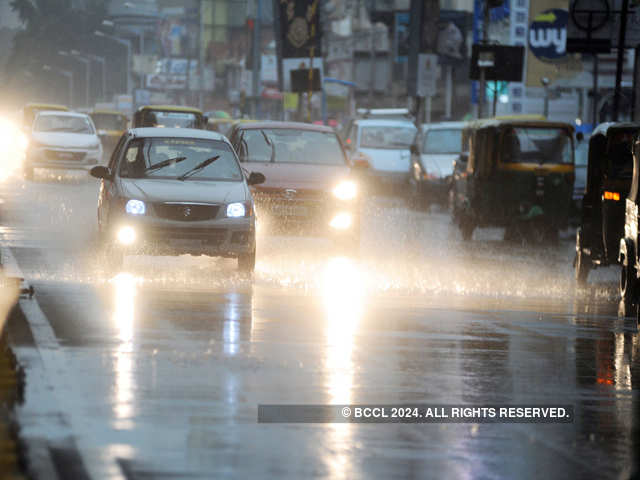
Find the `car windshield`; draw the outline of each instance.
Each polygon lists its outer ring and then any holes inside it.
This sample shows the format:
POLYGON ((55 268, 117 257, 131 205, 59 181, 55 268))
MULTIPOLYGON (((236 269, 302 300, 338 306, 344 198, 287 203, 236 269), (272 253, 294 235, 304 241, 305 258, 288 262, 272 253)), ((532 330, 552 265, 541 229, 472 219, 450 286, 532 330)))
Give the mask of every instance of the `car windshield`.
POLYGON ((434 129, 428 131, 425 135, 423 146, 423 153, 430 154, 453 154, 461 152, 461 141, 462 129, 434 129))
POLYGON ((42 115, 37 118, 34 126, 34 130, 40 132, 64 132, 90 134, 95 133, 91 124, 86 117, 59 115, 42 115))
POLYGON ((95 113, 95 114, 90 115, 97 129, 104 130, 125 130, 127 125, 127 121, 126 117, 120 115, 95 113))
POLYGON ((410 147, 414 140, 417 129, 407 126, 384 126, 366 126, 362 128, 360 146, 364 148, 387 149, 405 149, 410 147))
POLYGON ((220 180, 241 181, 243 176, 231 147, 224 142, 214 140, 183 138, 159 138, 134 139, 128 146, 123 159, 121 160, 119 172, 122 178, 176 179, 187 174, 189 179, 200 180, 220 180), (204 168, 193 170, 208 160, 212 160, 204 168))
POLYGON ((569 164, 573 163, 573 151, 571 138, 567 130, 560 128, 524 127, 508 127, 504 133, 502 158, 505 163, 532 163, 569 164))
POLYGON ((608 174, 610 178, 631 178, 633 171, 633 160, 632 149, 634 132, 617 132, 609 136, 607 151, 607 156, 610 162, 608 174))
POLYGON ((241 161, 312 164, 345 165, 345 156, 336 134, 332 132, 326 132, 306 130, 291 128, 267 128, 263 129, 246 129, 242 134, 239 150, 241 161))
POLYGON ((195 113, 181 112, 153 111, 145 111, 144 118, 144 124, 150 126, 155 126, 173 128, 196 128, 198 125, 198 117, 195 113))

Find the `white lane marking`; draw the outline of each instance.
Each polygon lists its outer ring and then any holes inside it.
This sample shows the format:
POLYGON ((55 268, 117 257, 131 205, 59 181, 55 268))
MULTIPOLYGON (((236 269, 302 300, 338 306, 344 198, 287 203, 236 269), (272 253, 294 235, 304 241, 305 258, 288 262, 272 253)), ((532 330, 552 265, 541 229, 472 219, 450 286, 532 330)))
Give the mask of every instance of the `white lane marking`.
MULTIPOLYGON (((62 415, 65 424, 69 426, 70 435, 75 441, 76 447, 87 472, 92 479, 126 480, 120 468, 113 458, 107 458, 99 452, 90 452, 78 437, 80 431, 76 411, 81 405, 71 405, 69 399, 82 399, 75 391, 77 377, 70 370, 70 366, 64 359, 63 353, 54 331, 39 305, 36 293, 32 299, 20 298, 19 303, 33 335, 35 345, 43 364, 47 378, 42 380, 48 383, 48 389, 53 395, 53 400, 57 405, 57 410, 62 415)), ((8 275, 23 278, 27 288, 28 282, 18 264, 10 249, 3 245, 0 249, 3 266, 8 275)))

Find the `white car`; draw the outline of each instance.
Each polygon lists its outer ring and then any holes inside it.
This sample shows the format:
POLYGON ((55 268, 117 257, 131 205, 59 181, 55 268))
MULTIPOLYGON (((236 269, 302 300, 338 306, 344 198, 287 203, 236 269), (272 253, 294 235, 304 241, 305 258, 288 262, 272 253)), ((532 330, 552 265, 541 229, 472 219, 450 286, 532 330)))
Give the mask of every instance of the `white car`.
POLYGON ((416 139, 416 143, 413 149, 411 173, 409 180, 414 200, 417 205, 426 206, 429 202, 446 203, 453 173, 454 163, 459 157, 462 151, 462 132, 466 124, 465 122, 439 122, 441 123, 422 124, 421 133, 416 139))
POLYGON ((417 129, 409 120, 359 119, 353 121, 345 138, 345 142, 349 151, 352 164, 356 167, 366 167, 361 170, 368 172, 368 183, 374 187, 394 187, 402 189, 406 187, 410 166, 410 148, 414 141, 417 129))
POLYGON ((82 113, 59 111, 40 111, 33 122, 23 169, 25 178, 32 179, 34 169, 39 167, 63 169, 86 169, 101 163, 103 152, 101 142, 97 134, 96 129, 90 117, 82 113))
POLYGON ((256 249, 254 204, 249 185, 263 183, 266 177, 259 173, 252 173, 246 178, 230 142, 220 134, 198 129, 172 128, 138 128, 128 130, 121 138, 107 166, 96 166, 91 171, 91 175, 101 180, 98 204, 98 228, 102 244, 106 247, 109 264, 116 267, 121 265, 125 254, 177 255, 184 254, 217 256, 237 258, 239 270, 254 271, 256 249))

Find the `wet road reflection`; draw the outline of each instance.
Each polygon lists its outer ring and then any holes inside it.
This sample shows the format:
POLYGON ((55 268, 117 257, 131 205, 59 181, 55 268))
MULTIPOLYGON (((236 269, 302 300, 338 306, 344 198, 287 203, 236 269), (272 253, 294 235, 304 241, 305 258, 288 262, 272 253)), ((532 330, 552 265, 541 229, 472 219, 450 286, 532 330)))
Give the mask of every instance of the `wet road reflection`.
POLYGON ((370 205, 360 260, 332 256, 318 239, 276 237, 263 239, 253 280, 237 275, 233 261, 191 257, 126 259, 126 272, 109 279, 95 252, 94 216, 95 184, 78 181, 57 183, 40 177, 39 181, 9 187, 2 238, 13 245, 16 257, 37 288, 39 302, 60 341, 69 370, 78 382, 73 414, 80 417, 78 436, 90 447, 126 464, 133 478, 302 478, 321 477, 344 478, 626 478, 638 460, 639 339, 635 322, 618 317, 615 268, 595 271, 588 290, 575 290, 571 274, 572 244, 567 240, 552 248, 509 246, 497 240, 502 233, 480 229, 471 245, 462 243, 444 212, 417 213, 395 203, 370 205), (257 425, 256 414, 259 403, 364 403, 368 402, 571 404, 576 407, 576 423, 565 425, 257 425))

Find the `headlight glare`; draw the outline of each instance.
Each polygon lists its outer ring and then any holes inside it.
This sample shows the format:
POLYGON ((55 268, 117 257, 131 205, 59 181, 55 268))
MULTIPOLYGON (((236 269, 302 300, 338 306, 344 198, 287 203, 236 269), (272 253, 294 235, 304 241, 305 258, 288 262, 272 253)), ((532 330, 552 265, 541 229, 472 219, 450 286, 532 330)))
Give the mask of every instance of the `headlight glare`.
POLYGON ((119 242, 124 245, 130 245, 134 243, 136 239, 136 232, 131 226, 125 226, 119 229, 117 233, 117 238, 119 242))
POLYGON ((242 203, 232 203, 227 206, 227 217, 234 218, 244 217, 246 213, 246 208, 244 204, 242 203))
POLYGON ((133 215, 146 215, 146 206, 144 202, 139 200, 131 199, 126 204, 125 209, 126 213, 133 215))
POLYGON ((357 194, 357 188, 354 182, 350 181, 341 181, 333 190, 333 195, 341 200, 351 200, 355 198, 357 194))

